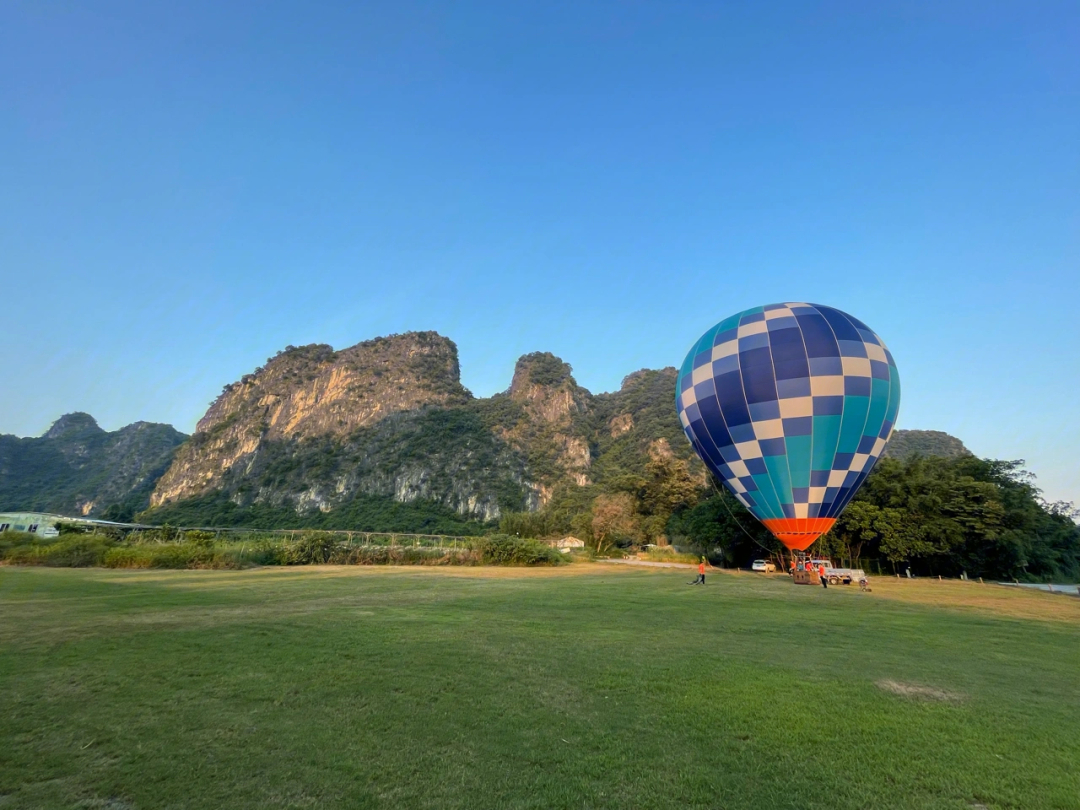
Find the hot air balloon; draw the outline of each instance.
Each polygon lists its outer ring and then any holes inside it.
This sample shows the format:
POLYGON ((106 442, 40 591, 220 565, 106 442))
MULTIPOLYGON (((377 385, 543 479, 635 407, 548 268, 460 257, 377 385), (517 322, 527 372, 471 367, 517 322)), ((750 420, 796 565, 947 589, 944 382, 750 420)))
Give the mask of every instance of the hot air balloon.
POLYGON ((833 307, 801 303, 787 303, 751 308, 725 319, 705 333, 692 347, 679 372, 676 393, 677 410, 684 430, 699 457, 733 495, 789 549, 801 552, 829 529, 871 471, 893 432, 900 402, 900 383, 894 359, 882 340, 861 321, 833 307))

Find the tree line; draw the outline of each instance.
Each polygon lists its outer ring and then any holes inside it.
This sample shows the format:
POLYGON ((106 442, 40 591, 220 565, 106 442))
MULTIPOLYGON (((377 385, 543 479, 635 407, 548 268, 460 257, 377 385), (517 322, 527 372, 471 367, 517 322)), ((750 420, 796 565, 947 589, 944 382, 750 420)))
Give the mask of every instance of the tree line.
MULTIPOLYGON (((882 459, 830 532, 814 544, 811 551, 851 567, 863 567, 874 573, 893 573, 909 568, 916 575, 966 576, 1026 581, 1080 581, 1080 530, 1072 503, 1047 503, 1022 461, 986 460, 967 455, 953 458, 921 456, 882 459)), ((643 473, 613 477, 599 494, 594 488, 560 489, 541 512, 507 514, 500 523, 500 531, 513 535, 543 538, 571 532, 600 554, 649 545, 670 545, 710 556, 715 564, 742 568, 755 559, 771 558, 784 565, 786 550, 722 485, 694 477, 684 459, 658 454, 651 458, 643 473)))

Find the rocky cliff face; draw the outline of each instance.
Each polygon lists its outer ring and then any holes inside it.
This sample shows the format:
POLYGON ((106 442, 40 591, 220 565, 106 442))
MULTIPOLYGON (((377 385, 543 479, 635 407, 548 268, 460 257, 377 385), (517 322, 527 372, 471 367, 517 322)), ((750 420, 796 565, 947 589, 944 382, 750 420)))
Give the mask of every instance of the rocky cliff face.
POLYGON ((128 518, 148 505, 150 492, 170 463, 177 448, 188 438, 168 425, 138 422, 113 432, 104 431, 89 414, 73 413, 62 417, 40 438, 18 438, 10 435, 0 436, 0 510, 26 510, 50 512, 72 516, 102 516, 111 508, 110 518, 128 518))
MULTIPOLYGON (((518 359, 508 395, 510 401, 520 406, 522 417, 516 423, 499 425, 500 435, 512 446, 528 455, 543 456, 554 468, 553 473, 539 478, 567 477, 580 487, 591 483, 588 474, 592 459, 589 439, 591 394, 575 382, 570 366, 550 353, 534 353, 518 359)), ((550 497, 552 481, 539 480, 535 489, 538 505, 544 505, 550 497)))
POLYGON ((212 495, 244 508, 262 505, 300 513, 343 513, 358 496, 382 497, 398 503, 434 502, 468 518, 491 521, 507 511, 534 510, 548 505, 559 488, 581 489, 623 474, 626 464, 644 467, 660 447, 695 465, 671 405, 675 369, 630 374, 619 393, 594 396, 576 383, 570 366, 550 353, 533 353, 519 359, 508 391, 485 399, 474 399, 460 386, 455 346, 432 332, 371 341, 337 353, 325 345, 286 349, 261 369, 226 387, 156 488, 151 503, 158 509, 212 495))
POLYGON ((461 404, 470 398, 460 383, 456 345, 431 331, 374 339, 337 352, 325 345, 290 347, 269 360, 264 367, 225 388, 198 425, 191 442, 182 449, 151 497, 152 507, 187 498, 219 488, 234 467, 251 471, 260 448, 284 441, 302 441, 328 437, 341 439, 390 415, 427 406, 461 404))
MULTIPOLYGON (((657 489, 660 473, 686 487, 707 485, 706 471, 686 440, 673 407, 676 369, 642 370, 627 376, 617 392, 594 395, 576 383, 570 366, 550 353, 531 353, 519 359, 508 390, 489 398, 475 399, 460 385, 456 346, 430 331, 377 339, 337 352, 327 346, 290 347, 251 374, 225 388, 159 482, 151 500, 159 517, 181 525, 210 525, 224 515, 241 522, 274 509, 277 524, 356 528, 372 514, 372 505, 430 505, 464 521, 492 521, 509 511, 531 511, 550 506, 557 511, 585 511, 597 492, 657 489)), ((929 432, 899 431, 890 448, 923 447, 929 432)), ((74 420, 63 428, 74 436, 90 428, 74 420)))

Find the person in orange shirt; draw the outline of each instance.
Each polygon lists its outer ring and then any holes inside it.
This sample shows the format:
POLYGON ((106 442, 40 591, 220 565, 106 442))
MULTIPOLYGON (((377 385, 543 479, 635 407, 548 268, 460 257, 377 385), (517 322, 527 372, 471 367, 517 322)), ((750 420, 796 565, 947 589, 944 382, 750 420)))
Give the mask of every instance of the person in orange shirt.
POLYGON ((789 575, 793 576, 796 569, 796 562, 794 558, 792 558, 789 565, 789 575))
POLYGON ((690 584, 695 585, 699 584, 703 585, 705 582, 705 557, 702 556, 698 565, 698 577, 690 584))
POLYGON ((828 586, 825 566, 821 563, 818 568, 818 574, 823 588, 827 589, 828 586))

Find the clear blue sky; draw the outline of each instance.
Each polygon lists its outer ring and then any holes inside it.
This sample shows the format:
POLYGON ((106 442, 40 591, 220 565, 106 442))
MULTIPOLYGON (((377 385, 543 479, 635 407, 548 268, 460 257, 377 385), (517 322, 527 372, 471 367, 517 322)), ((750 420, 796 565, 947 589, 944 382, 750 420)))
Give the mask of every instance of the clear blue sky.
POLYGON ((579 382, 594 391, 612 390, 635 368, 677 365, 698 335, 722 317, 750 306, 785 300, 821 302, 849 311, 880 332, 897 358, 905 388, 899 427, 947 430, 980 455, 1026 459, 1050 498, 1080 499, 1080 6, 1069 2, 866 3, 568 2, 63 2, 7 0, 0 8, 0 275, 2 298, 0 432, 37 436, 61 413, 85 409, 111 430, 138 419, 168 422, 189 432, 219 390, 288 344, 325 342, 339 348, 388 332, 434 329, 458 342, 464 383, 478 396, 506 389, 519 354, 548 349, 573 364, 579 382))

